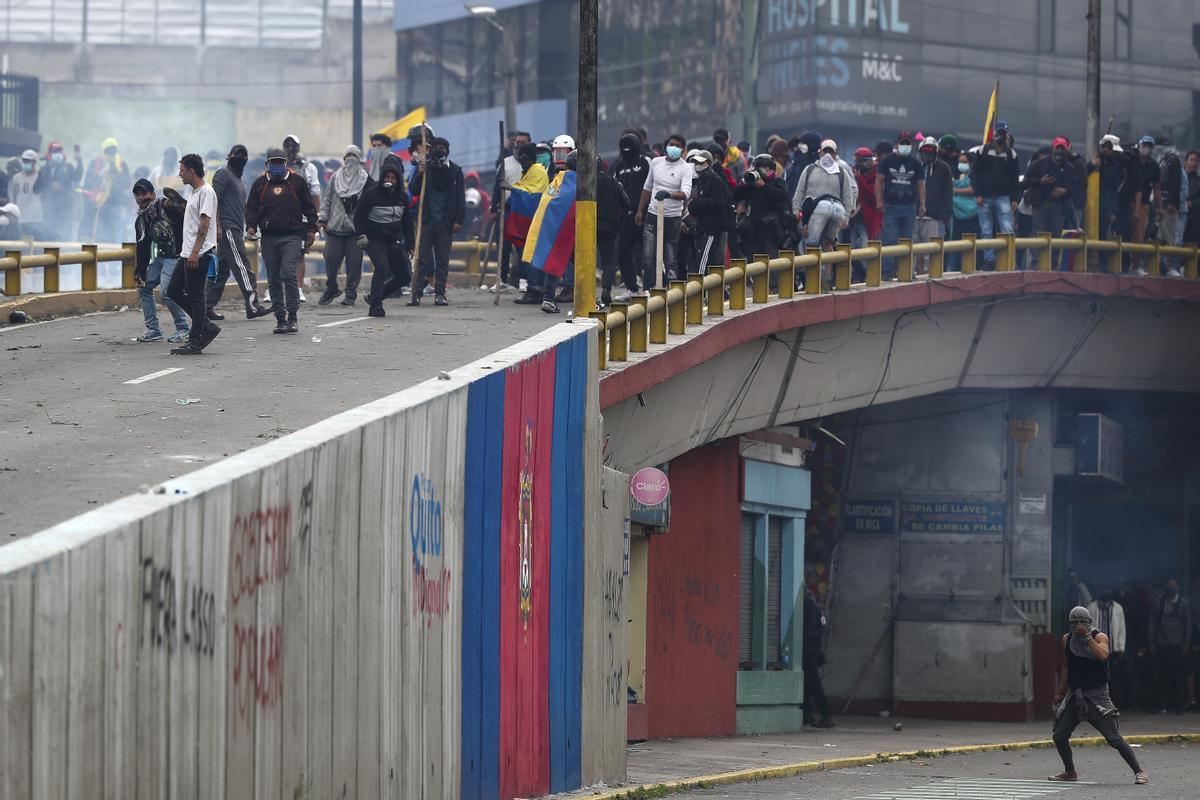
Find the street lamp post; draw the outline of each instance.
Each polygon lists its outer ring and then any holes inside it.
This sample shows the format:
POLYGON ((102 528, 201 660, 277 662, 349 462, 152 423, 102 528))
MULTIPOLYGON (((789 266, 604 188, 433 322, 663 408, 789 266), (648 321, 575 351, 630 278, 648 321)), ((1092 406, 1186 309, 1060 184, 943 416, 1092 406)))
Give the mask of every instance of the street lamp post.
POLYGON ((351 141, 359 147, 366 147, 363 138, 363 16, 362 0, 354 0, 353 5, 352 28, 352 135, 351 141))
POLYGON ((585 318, 595 310, 597 242, 596 238, 597 206, 597 38, 598 16, 597 0, 579 0, 579 47, 576 150, 577 148, 574 313, 576 318, 585 318))
POLYGON ((517 79, 515 38, 514 33, 496 19, 497 9, 493 6, 477 4, 468 4, 464 7, 474 16, 485 20, 500 33, 502 50, 501 55, 504 66, 502 74, 505 82, 505 126, 509 136, 517 127, 517 79))

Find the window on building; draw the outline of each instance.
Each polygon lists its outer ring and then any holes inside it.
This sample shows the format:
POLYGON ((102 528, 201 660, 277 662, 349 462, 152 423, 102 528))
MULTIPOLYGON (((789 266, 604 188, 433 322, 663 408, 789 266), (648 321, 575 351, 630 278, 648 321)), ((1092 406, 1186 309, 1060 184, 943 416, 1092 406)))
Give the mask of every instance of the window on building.
POLYGON ((1038 52, 1051 53, 1055 51, 1055 33, 1056 0, 1037 0, 1037 46, 1038 52))
POLYGON ((791 653, 795 648, 790 645, 789 631, 793 622, 784 607, 791 608, 802 577, 785 567, 785 562, 793 559, 798 547, 802 553, 803 523, 792 516, 744 510, 741 518, 739 612, 739 663, 742 670, 778 670, 791 668, 791 653))
POLYGON ((754 554, 756 525, 761 515, 747 513, 743 513, 741 519, 741 530, 739 572, 740 576, 739 617, 739 661, 743 668, 748 668, 753 659, 752 649, 754 613, 754 594, 755 582, 754 577, 755 561, 754 554))
POLYGON ((1132 56, 1132 0, 1114 0, 1114 58, 1121 60, 1129 60, 1132 56))

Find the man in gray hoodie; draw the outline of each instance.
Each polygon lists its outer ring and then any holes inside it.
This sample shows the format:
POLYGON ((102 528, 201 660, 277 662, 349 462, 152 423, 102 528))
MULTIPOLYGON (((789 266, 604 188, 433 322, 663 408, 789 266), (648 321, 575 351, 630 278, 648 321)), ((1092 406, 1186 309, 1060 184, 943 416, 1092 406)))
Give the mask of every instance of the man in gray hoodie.
POLYGON ((345 297, 340 305, 351 306, 355 304, 362 271, 363 251, 356 241, 354 214, 363 191, 374 183, 363 165, 361 149, 354 145, 348 145, 345 150, 342 167, 335 171, 325 188, 318 216, 318 222, 326 237, 324 256, 326 276, 326 287, 319 301, 319 305, 328 305, 341 294, 337 277, 342 261, 346 266, 346 280, 345 297))

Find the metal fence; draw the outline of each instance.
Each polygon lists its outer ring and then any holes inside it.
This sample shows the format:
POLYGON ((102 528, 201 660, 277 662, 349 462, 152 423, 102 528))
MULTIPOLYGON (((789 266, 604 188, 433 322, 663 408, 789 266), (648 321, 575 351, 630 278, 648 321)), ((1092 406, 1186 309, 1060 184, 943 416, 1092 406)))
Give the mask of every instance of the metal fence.
POLYGON ((36 76, 9 74, 0 74, 0 128, 11 128, 29 131, 37 131, 39 126, 39 80, 36 76))

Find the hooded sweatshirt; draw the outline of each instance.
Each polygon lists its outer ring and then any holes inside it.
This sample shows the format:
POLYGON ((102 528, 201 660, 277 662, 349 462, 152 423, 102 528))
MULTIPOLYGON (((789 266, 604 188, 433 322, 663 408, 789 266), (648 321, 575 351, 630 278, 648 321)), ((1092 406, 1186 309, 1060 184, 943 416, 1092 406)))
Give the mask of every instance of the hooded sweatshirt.
MULTIPOLYGON (((386 187, 382 181, 368 186, 360 195, 354 214, 354 229, 358 235, 412 247, 415 240, 414 216, 410 206, 410 198, 401 180, 397 180, 392 187, 386 187)), ((394 155, 389 155, 381 165, 381 176, 390 171, 402 176, 404 170, 402 162, 394 155)))
MULTIPOLYGON (((640 153, 640 139, 635 134, 625 134, 619 140, 620 156, 610 168, 610 173, 621 186, 626 196, 635 207, 640 198, 642 189, 649 171, 649 161, 640 153)), ((628 214, 633 215, 632 209, 628 214)))
POLYGON ((319 222, 324 223, 326 232, 337 235, 353 235, 356 231, 354 216, 357 205, 363 193, 375 183, 362 163, 360 158, 358 163, 352 166, 344 164, 335 171, 323 190, 323 195, 318 218, 319 222))
POLYGON ((811 131, 805 131, 799 138, 805 152, 801 152, 802 147, 797 147, 792 159, 785 170, 785 178, 790 196, 794 196, 802 174, 807 166, 816 162, 819 156, 820 144, 822 140, 819 132, 811 131))

